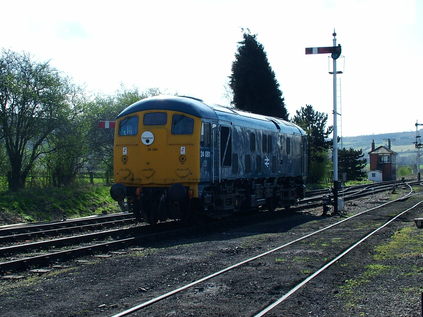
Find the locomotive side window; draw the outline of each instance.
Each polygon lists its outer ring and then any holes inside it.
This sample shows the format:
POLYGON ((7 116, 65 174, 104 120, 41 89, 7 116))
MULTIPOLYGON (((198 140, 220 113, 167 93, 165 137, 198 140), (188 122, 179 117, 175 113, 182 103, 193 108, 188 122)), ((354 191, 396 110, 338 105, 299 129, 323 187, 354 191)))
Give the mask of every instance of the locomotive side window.
POLYGON ((152 113, 148 113, 144 114, 143 120, 143 124, 146 125, 166 125, 167 121, 167 114, 164 112, 156 112, 152 113))
POLYGON ((211 125, 212 124, 203 122, 202 124, 201 133, 201 146, 208 147, 210 147, 211 143, 211 125))
POLYGON ((262 163, 261 156, 257 155, 256 160, 256 170, 257 172, 261 172, 262 170, 261 161, 262 163))
POLYGON ((267 153, 268 151, 268 146, 267 135, 263 134, 262 137, 262 153, 267 153))
POLYGON ((237 174, 239 171, 239 165, 238 158, 238 154, 234 153, 233 156, 232 172, 233 174, 237 174))
POLYGON ((185 115, 174 114, 172 120, 172 128, 171 130, 172 134, 177 135, 183 135, 192 134, 193 132, 194 124, 194 120, 191 118, 184 116, 185 115))
POLYGON ((255 135, 254 133, 250 133, 250 150, 251 152, 255 152, 256 148, 256 140, 255 135))
POLYGON ((272 171, 273 173, 277 172, 277 157, 273 156, 272 159, 272 171))
POLYGON ((244 162, 245 166, 245 171, 246 173, 250 173, 252 169, 251 168, 251 157, 248 153, 246 156, 245 154, 245 164, 244 162))
POLYGON ((286 140, 286 151, 288 155, 291 154, 291 138, 288 137, 286 140))
POLYGON ((132 117, 127 117, 121 121, 120 120, 119 129, 119 135, 122 136, 130 136, 137 135, 138 131, 138 117, 136 116, 130 116, 132 117))
POLYGON ((280 148, 279 146, 280 153, 282 153, 284 144, 284 137, 282 136, 281 135, 279 140, 280 148))
POLYGON ((232 152, 232 147, 231 132, 229 127, 221 127, 220 144, 220 148, 221 162, 222 166, 231 166, 232 158, 231 160, 232 152))
POLYGON ((268 137, 268 153, 272 153, 273 147, 273 138, 270 134, 268 137))

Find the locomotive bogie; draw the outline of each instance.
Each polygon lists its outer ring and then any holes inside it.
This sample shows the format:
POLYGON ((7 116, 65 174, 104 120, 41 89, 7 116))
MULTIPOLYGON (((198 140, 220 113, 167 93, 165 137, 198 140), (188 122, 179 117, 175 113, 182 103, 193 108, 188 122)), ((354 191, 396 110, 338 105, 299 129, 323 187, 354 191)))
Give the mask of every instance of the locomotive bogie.
POLYGON ((194 214, 218 214, 222 212, 233 212, 263 206, 273 210, 276 206, 289 206, 302 197, 304 189, 303 181, 305 176, 306 151, 305 134, 299 127, 277 118, 267 117, 216 106, 210 106, 198 100, 185 97, 163 97, 143 100, 130 106, 118 116, 115 133, 114 164, 116 185, 111 188, 112 195, 121 199, 124 195, 131 209, 139 218, 152 222, 169 218, 181 219, 188 218, 194 214))

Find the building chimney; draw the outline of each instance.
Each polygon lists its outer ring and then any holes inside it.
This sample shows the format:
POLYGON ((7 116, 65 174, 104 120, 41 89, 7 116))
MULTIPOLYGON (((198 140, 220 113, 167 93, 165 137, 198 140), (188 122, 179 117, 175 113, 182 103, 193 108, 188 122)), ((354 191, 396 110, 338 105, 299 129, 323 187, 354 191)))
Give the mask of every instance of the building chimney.
POLYGON ((391 150, 391 139, 388 139, 388 149, 391 150))
POLYGON ((373 138, 371 145, 371 151, 374 151, 375 149, 375 143, 373 138))

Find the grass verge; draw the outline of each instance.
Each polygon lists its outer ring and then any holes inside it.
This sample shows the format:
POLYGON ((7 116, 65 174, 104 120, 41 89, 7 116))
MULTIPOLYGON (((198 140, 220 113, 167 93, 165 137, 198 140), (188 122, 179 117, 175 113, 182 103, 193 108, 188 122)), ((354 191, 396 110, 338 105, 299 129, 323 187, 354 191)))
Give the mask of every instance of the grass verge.
POLYGON ((0 193, 0 224, 7 224, 19 222, 49 221, 60 220, 64 218, 72 218, 97 214, 114 212, 118 211, 117 203, 112 200, 109 193, 109 187, 100 185, 79 185, 77 186, 58 188, 54 187, 38 189, 26 189, 15 192, 4 192, 0 193))
POLYGON ((411 221, 408 225, 398 230, 384 243, 379 245, 374 248, 373 260, 371 264, 366 265, 364 271, 360 274, 351 279, 347 279, 341 287, 337 297, 343 300, 347 309, 351 309, 360 306, 363 299, 363 293, 368 296, 372 289, 378 289, 382 281, 388 281, 393 280, 392 285, 396 284, 397 290, 401 293, 400 289, 404 292, 412 291, 415 294, 423 293, 423 287, 416 282, 421 279, 423 273, 423 269, 416 264, 423 253, 423 230, 416 228, 411 221))

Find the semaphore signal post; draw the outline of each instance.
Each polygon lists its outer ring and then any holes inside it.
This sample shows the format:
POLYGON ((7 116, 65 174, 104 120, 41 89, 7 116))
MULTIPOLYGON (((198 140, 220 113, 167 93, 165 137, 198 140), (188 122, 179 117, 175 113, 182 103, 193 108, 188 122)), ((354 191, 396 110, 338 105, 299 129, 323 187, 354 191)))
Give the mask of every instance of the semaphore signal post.
POLYGON ((337 107, 337 67, 336 60, 340 57, 341 53, 341 45, 337 45, 336 38, 336 33, 334 30, 333 34, 333 46, 329 47, 316 47, 306 48, 305 51, 306 54, 331 54, 333 61, 333 126, 333 183, 334 205, 334 213, 338 213, 338 191, 340 188, 340 184, 338 176, 338 150, 337 141, 338 137, 337 124, 337 114, 338 116, 337 107))
POLYGON ((423 143, 422 145, 421 138, 419 128, 417 127, 422 126, 423 126, 423 124, 418 123, 418 121, 417 120, 415 125, 416 129, 416 137, 415 146, 417 150, 416 159, 416 166, 417 178, 420 183, 421 178, 420 169, 420 158, 421 156, 420 149, 423 148, 423 143))

